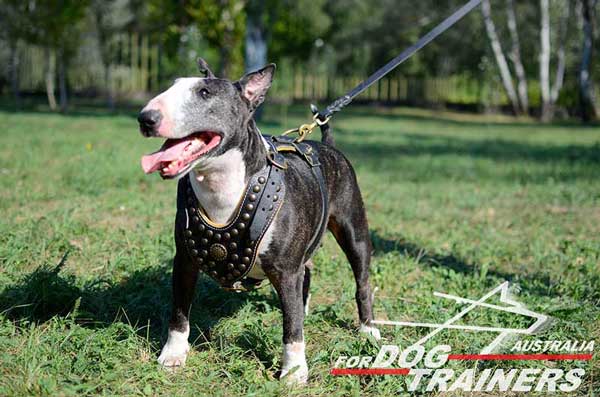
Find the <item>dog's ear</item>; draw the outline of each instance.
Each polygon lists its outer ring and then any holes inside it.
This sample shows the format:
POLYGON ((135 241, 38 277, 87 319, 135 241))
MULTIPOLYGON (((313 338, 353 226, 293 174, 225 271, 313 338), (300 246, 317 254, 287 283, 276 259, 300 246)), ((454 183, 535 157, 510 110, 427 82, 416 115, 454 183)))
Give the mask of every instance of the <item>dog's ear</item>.
POLYGON ((209 67, 206 61, 202 58, 198 58, 197 61, 198 68, 200 73, 204 75, 207 78, 214 78, 215 76, 214 74, 209 67))
POLYGON ((243 76, 239 81, 235 83, 240 91, 241 95, 249 101, 251 110, 255 110, 264 100, 267 92, 271 86, 276 65, 272 63, 257 71, 249 73, 243 76))

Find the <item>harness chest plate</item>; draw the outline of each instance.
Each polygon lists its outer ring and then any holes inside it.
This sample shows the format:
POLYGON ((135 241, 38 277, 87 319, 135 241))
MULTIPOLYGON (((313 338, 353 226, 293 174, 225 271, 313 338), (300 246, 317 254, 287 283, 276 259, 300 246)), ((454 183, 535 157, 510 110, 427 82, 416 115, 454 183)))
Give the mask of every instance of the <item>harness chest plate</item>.
POLYGON ((248 186, 232 221, 223 225, 212 222, 204 212, 193 191, 188 175, 179 182, 178 195, 178 205, 175 237, 184 243, 188 257, 203 271, 225 288, 240 289, 256 261, 261 240, 281 207, 285 196, 285 186, 283 182, 283 170, 269 164, 249 180, 248 186))

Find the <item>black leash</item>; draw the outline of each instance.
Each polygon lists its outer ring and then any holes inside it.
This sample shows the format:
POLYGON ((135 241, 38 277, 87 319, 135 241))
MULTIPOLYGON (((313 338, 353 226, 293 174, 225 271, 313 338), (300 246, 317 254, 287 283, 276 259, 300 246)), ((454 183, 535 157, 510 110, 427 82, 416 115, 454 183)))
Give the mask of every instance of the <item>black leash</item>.
POLYGON ((317 125, 323 127, 328 121, 334 113, 338 112, 351 103, 353 99, 409 58, 422 48, 451 27, 481 3, 482 0, 471 0, 464 5, 412 45, 404 50, 397 56, 343 96, 337 99, 326 108, 324 112, 320 112, 316 106, 311 105, 311 110, 314 115, 314 121, 310 124, 305 124, 295 129, 286 131, 284 135, 297 132, 299 134, 298 141, 302 141, 317 125))

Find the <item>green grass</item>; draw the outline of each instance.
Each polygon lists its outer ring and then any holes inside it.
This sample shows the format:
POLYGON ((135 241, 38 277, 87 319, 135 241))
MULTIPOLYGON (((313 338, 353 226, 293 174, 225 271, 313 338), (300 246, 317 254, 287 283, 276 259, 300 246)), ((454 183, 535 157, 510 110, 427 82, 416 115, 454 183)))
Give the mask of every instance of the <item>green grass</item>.
MULTIPOLYGON (((327 373, 339 355, 375 354, 380 343, 358 334, 353 277, 344 256, 329 235, 316 256, 311 313, 305 323, 310 381, 305 389, 289 389, 277 381, 281 342, 281 317, 276 296, 269 287, 247 294, 225 293, 206 278, 201 279, 192 312, 192 351, 186 368, 173 375, 159 368, 155 360, 166 334, 170 300, 170 263, 173 252, 172 227, 175 211, 175 183, 142 174, 139 157, 159 146, 159 141, 141 139, 131 114, 111 115, 98 111, 65 115, 0 112, 3 127, 0 138, 0 395, 322 395, 405 395, 403 377, 332 377, 327 373)), ((434 290, 475 298, 507 279, 514 283, 515 296, 530 309, 554 316, 554 323, 538 339, 600 339, 600 129, 573 125, 537 125, 522 121, 405 109, 383 110, 351 106, 335 119, 337 145, 349 156, 355 166, 367 207, 375 249, 371 282, 377 287, 375 317, 412 321, 440 321, 457 312, 460 306, 432 297, 434 290)), ((600 363, 596 357, 590 362, 516 362, 516 367, 584 367, 587 373, 577 394, 591 396, 600 390, 600 363)), ((448 342, 456 353, 478 353, 495 335, 447 330, 426 346, 448 342)), ((275 134, 305 121, 309 115, 295 107, 290 113, 267 108, 262 131, 275 134)), ((465 320, 472 324, 520 327, 528 325, 522 319, 478 309, 465 320)), ((429 331, 424 329, 381 327, 386 342, 408 346, 429 331)), ((502 367, 502 363, 478 363, 478 367, 502 367)), ((455 362, 450 368, 467 368, 455 362)))

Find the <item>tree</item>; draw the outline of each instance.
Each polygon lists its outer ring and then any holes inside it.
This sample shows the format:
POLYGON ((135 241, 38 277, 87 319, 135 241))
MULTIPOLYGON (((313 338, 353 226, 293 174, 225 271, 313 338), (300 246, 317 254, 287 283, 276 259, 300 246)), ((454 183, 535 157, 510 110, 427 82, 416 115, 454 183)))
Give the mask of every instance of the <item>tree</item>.
POLYGON ((25 28, 27 21, 25 17, 26 6, 26 2, 19 0, 5 0, 0 3, 0 23, 4 28, 0 30, 0 34, 8 44, 10 57, 9 72, 9 78, 11 89, 15 102, 16 108, 20 107, 20 100, 19 77, 18 73, 19 69, 19 59, 18 46, 22 38, 26 33, 25 28))
POLYGON ((128 0, 92 0, 90 6, 89 12, 93 22, 96 34, 100 56, 103 65, 104 75, 104 87, 106 91, 106 97, 108 108, 113 109, 115 105, 111 73, 112 54, 113 54, 112 40, 115 34, 123 29, 131 20, 132 16, 128 9, 128 0))
POLYGON ((520 114, 521 110, 513 82, 513 79, 503 51, 499 39, 494 22, 491 15, 491 8, 489 0, 483 0, 481 7, 487 34, 499 69, 502 82, 508 98, 511 104, 514 114, 520 114))
POLYGON ((514 66, 516 78, 517 78, 517 89, 521 113, 526 114, 529 112, 528 88, 527 79, 521 56, 519 35, 518 32, 514 4, 514 0, 507 0, 507 24, 510 34, 512 43, 510 55, 510 58, 514 66))
POLYGON ((582 27, 583 39, 580 64, 579 69, 579 83, 580 111, 581 117, 584 122, 588 122, 598 117, 600 111, 596 102, 591 73, 591 65, 593 49, 595 9, 599 0, 581 0, 581 7, 582 27))
POLYGON ((62 111, 66 110, 67 104, 67 74, 68 62, 78 48, 81 29, 80 23, 85 15, 85 11, 89 2, 85 0, 30 0, 24 2, 23 16, 29 21, 35 21, 35 23, 28 22, 25 26, 23 37, 28 43, 41 46, 45 50, 47 62, 46 69, 46 88, 49 106, 53 110, 57 108, 57 104, 55 96, 55 81, 57 70, 60 95, 60 106, 62 111))
POLYGON ((198 27, 203 36, 212 47, 219 49, 220 55, 220 61, 217 76, 232 78, 242 74, 243 70, 243 57, 242 53, 244 34, 245 15, 244 10, 245 4, 245 0, 191 0, 186 8, 188 14, 192 17, 193 21, 198 27))
POLYGON ((563 3, 560 11, 561 15, 561 19, 559 28, 556 72, 554 84, 551 83, 550 72, 551 45, 550 32, 550 0, 540 0, 540 83, 542 104, 541 115, 541 120, 548 123, 553 117, 555 104, 564 81, 565 61, 565 44, 564 44, 570 10, 570 2, 563 3))

